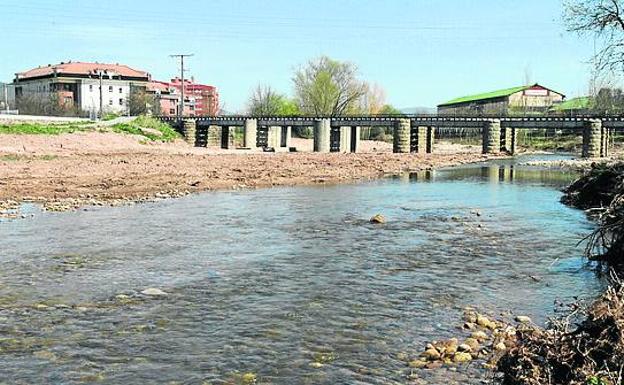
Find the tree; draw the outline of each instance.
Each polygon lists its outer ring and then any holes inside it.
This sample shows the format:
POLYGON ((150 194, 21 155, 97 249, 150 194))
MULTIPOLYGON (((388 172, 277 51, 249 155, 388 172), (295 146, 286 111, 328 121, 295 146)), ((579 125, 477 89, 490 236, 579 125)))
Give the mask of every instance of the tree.
POLYGON ((569 31, 576 32, 582 35, 593 34, 602 46, 595 55, 594 59, 597 71, 610 70, 619 70, 624 69, 624 12, 623 14, 624 2, 621 0, 567 0, 565 4, 565 20, 569 31))
POLYGON ((155 115, 160 115, 161 111, 160 107, 160 103, 158 99, 155 95, 149 94, 142 88, 132 88, 128 99, 128 103, 130 115, 134 116, 150 114, 155 115))
POLYGON ((293 79, 297 102, 302 112, 308 114, 319 116, 338 116, 347 114, 357 110, 359 100, 367 91, 366 84, 358 79, 356 66, 351 63, 343 63, 324 56, 311 60, 296 72, 293 79))
POLYGON ((610 115, 622 114, 624 111, 624 93, 621 89, 603 88, 594 96, 591 108, 592 112, 603 115, 603 114, 610 115))
POLYGON ((297 105, 294 101, 290 100, 285 96, 277 92, 269 86, 258 85, 253 91, 248 103, 248 111, 251 115, 258 116, 291 116, 299 114, 299 110, 297 105))
POLYGON ((389 104, 385 104, 379 111, 379 114, 382 115, 399 115, 404 114, 400 110, 389 104))
POLYGON ((385 104, 386 96, 385 90, 378 84, 375 83, 371 85, 366 84, 366 91, 360 99, 360 111, 365 114, 372 114, 370 115, 380 114, 385 104))

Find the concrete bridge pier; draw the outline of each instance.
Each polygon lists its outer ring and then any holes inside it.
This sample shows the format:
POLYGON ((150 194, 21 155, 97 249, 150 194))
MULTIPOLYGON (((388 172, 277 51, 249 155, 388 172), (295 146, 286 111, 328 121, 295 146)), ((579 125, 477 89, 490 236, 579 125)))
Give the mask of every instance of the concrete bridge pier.
POLYGON ((411 123, 410 119, 398 119, 395 123, 393 133, 393 153, 410 153, 411 147, 411 123))
POLYGON ((501 128, 501 134, 500 151, 505 152, 511 155, 514 155, 516 151, 517 141, 517 129, 510 127, 501 128))
POLYGON ((351 152, 351 127, 349 126, 341 126, 340 129, 340 141, 339 152, 343 153, 347 153, 351 152))
POLYGON ((326 153, 330 153, 331 143, 331 119, 318 119, 314 121, 313 135, 314 145, 314 152, 326 153))
POLYGON ((605 135, 601 119, 592 119, 584 122, 585 126, 583 132, 583 145, 582 156, 587 158, 602 157, 604 153, 608 152, 605 138, 606 136, 608 142, 608 134, 605 135))
POLYGON ((182 133, 185 140, 189 145, 195 146, 196 144, 197 122, 193 119, 184 119, 182 126, 182 133))
POLYGON ((267 141, 267 147, 271 147, 272 148, 277 149, 281 146, 281 142, 282 128, 281 126, 269 126, 268 128, 267 141))
POLYGON ((483 154, 495 154, 500 152, 501 142, 501 127, 500 120, 494 119, 484 122, 483 131, 483 137, 482 150, 483 154))
POLYGON ((256 119, 246 119, 244 126, 244 142, 243 146, 253 150, 257 148, 257 130, 258 128, 256 119))

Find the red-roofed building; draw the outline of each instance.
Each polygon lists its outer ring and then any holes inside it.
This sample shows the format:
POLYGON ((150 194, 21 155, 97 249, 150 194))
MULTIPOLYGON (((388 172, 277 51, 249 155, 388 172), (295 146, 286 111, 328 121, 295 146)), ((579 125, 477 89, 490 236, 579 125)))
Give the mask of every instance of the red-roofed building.
POLYGON ((150 78, 150 74, 121 64, 94 63, 84 62, 63 62, 58 64, 39 67, 23 72, 17 73, 13 82, 14 86, 16 99, 35 96, 48 97, 56 95, 60 104, 76 106, 81 110, 99 112, 100 104, 100 75, 102 87, 102 103, 104 112, 127 113, 129 108, 128 102, 131 93, 137 90, 144 90, 150 78))

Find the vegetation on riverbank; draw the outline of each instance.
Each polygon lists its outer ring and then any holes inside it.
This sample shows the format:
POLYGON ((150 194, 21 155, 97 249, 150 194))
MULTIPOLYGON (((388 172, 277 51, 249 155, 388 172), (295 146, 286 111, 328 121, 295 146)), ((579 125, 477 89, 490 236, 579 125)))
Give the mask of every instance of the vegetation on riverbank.
POLYGON ((502 385, 540 385, 544 384, 601 385, 624 385, 624 286, 621 279, 624 274, 624 164, 608 165, 596 165, 566 190, 563 202, 579 208, 586 209, 598 219, 599 227, 589 238, 586 254, 588 258, 599 261, 602 266, 610 272, 610 285, 602 296, 588 306, 577 303, 571 304, 565 316, 552 320, 547 329, 531 326, 517 332, 518 345, 507 352, 497 363, 497 369, 502 375, 502 385))
POLYGON ((54 124, 44 123, 29 123, 7 124, 0 124, 0 134, 26 134, 49 135, 57 135, 67 133, 71 133, 84 130, 86 129, 86 123, 80 122, 73 123, 54 124))
POLYGON ((149 140, 154 141, 170 142, 180 137, 180 135, 169 125, 155 118, 146 116, 140 116, 129 123, 120 123, 112 126, 114 132, 131 134, 143 136, 149 140))

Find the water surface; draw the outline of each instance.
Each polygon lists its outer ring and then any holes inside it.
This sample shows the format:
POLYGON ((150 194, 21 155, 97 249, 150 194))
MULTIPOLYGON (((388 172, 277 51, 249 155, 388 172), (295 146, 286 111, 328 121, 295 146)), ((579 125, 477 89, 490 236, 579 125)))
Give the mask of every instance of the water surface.
MULTIPOLYGON (((44 213, 30 219, 0 223, 0 384, 75 384, 95 381, 106 384, 204 384, 242 383, 243 373, 254 373, 262 384, 407 384, 409 371, 398 353, 416 356, 429 340, 460 335, 462 308, 472 306, 496 314, 507 309, 542 322, 553 313, 553 300, 596 295, 602 284, 582 260, 577 242, 594 227, 581 212, 559 204, 560 188, 570 181, 574 174, 518 166, 508 161, 453 169, 420 173, 363 184, 211 193, 124 208, 95 208, 72 213, 44 213), (169 294, 163 297, 148 297, 138 293, 147 288, 159 288, 169 294), (367 218, 381 212, 389 219, 386 225, 370 225, 367 218)), ((479 383, 477 364, 451 372, 419 372, 417 376, 431 383, 479 383)))

